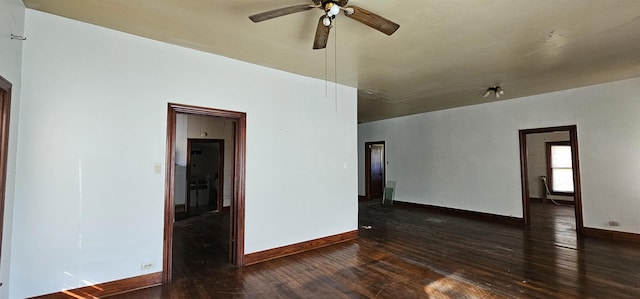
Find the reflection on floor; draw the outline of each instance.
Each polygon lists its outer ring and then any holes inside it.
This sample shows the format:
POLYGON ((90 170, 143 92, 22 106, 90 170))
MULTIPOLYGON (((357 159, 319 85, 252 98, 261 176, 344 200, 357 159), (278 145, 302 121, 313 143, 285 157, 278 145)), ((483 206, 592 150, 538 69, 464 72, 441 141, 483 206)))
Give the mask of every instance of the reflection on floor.
POLYGON ((225 268, 229 263, 229 210, 227 209, 222 212, 208 212, 179 221, 175 222, 174 227, 173 268, 173 277, 174 281, 187 280, 191 277, 198 276, 211 270, 222 267, 225 268))
POLYGON ((530 237, 537 240, 548 242, 552 240, 556 246, 563 246, 575 249, 578 247, 577 238, 575 216, 575 207, 571 205, 557 205, 550 203, 531 203, 530 207, 532 215, 531 222, 530 237))
POLYGON ((532 204, 531 209, 533 225, 530 229, 399 207, 370 202, 361 202, 359 223, 372 229, 360 229, 360 239, 238 269, 227 265, 222 257, 227 252, 208 241, 217 237, 208 235, 210 230, 201 230, 188 225, 175 234, 187 241, 184 246, 202 245, 197 248, 181 248, 182 258, 188 260, 184 267, 176 269, 176 278, 173 283, 117 296, 118 298, 423 298, 640 298, 640 244, 589 238, 576 241, 573 220, 572 208, 532 204))

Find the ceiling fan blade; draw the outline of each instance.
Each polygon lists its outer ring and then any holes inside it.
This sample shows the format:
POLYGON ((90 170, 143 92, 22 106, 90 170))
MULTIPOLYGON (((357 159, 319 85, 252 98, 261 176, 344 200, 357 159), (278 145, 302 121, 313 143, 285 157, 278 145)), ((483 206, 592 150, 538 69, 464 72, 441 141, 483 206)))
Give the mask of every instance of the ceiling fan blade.
POLYGON ((354 13, 349 14, 345 10, 345 15, 348 17, 356 20, 388 35, 392 34, 401 26, 393 22, 376 14, 359 7, 355 6, 348 6, 347 10, 353 9, 354 13))
POLYGON ((276 9, 269 11, 249 16, 250 19, 254 22, 259 22, 286 15, 290 14, 309 10, 318 7, 317 5, 298 5, 276 9))
POLYGON ((344 7, 348 4, 348 0, 338 0, 337 3, 340 7, 344 7))
POLYGON ((330 30, 330 26, 326 26, 323 24, 323 20, 325 17, 325 15, 322 15, 319 20, 315 37, 313 47, 313 49, 322 49, 326 48, 327 43, 330 30))

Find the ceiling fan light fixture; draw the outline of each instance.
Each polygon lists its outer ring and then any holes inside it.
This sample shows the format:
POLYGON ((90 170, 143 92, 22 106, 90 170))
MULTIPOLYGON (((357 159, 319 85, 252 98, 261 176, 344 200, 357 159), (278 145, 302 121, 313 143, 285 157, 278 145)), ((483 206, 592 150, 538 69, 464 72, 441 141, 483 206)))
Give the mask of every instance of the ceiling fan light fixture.
POLYGON ((333 4, 329 10, 329 14, 330 13, 333 15, 337 15, 340 11, 340 6, 336 4, 334 4, 334 6, 333 4))
POLYGON ((484 93, 483 97, 486 98, 493 92, 496 99, 499 99, 500 97, 500 96, 504 95, 504 90, 498 85, 495 86, 487 88, 486 92, 484 93))
POLYGON ((331 24, 331 18, 328 16, 324 18, 323 21, 323 25, 326 25, 324 26, 329 27, 331 24))

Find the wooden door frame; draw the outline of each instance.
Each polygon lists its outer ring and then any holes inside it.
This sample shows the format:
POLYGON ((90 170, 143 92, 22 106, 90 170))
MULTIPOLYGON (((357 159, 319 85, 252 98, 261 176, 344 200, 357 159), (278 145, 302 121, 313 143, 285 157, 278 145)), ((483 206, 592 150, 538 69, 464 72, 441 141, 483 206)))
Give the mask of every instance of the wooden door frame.
POLYGON ((520 155, 521 171, 522 196, 523 208, 523 218, 525 227, 529 227, 531 222, 530 215, 530 207, 529 190, 528 175, 527 144, 526 137, 530 134, 558 132, 563 131, 568 131, 570 138, 569 143, 571 147, 573 168, 574 190, 574 205, 576 224, 576 232, 579 239, 584 232, 582 206, 579 155, 578 146, 577 125, 570 125, 568 126, 563 126, 531 129, 519 130, 520 155))
POLYGON ((193 115, 220 117, 233 120, 235 124, 234 135, 234 166, 232 170, 233 182, 233 195, 230 214, 231 221, 230 230, 230 249, 231 263, 236 266, 241 267, 244 263, 245 184, 246 142, 246 113, 208 108, 174 103, 168 103, 167 116, 167 144, 165 188, 165 207, 163 251, 163 268, 162 275, 163 283, 170 283, 172 279, 173 227, 175 216, 175 165, 176 119, 178 113, 193 115))
POLYGON ((187 190, 186 191, 185 201, 186 207, 185 206, 187 217, 189 214, 188 210, 190 202, 190 195, 189 182, 191 175, 190 176, 191 168, 191 146, 192 142, 201 143, 215 143, 219 144, 218 163, 218 181, 216 193, 217 198, 216 209, 218 211, 222 211, 223 201, 222 195, 223 191, 222 189, 224 185, 224 153, 225 155, 224 146, 224 139, 216 139, 194 138, 187 138, 187 156, 186 181, 187 190))
POLYGON ((384 195, 384 190, 386 183, 386 157, 385 159, 386 153, 386 148, 385 141, 376 141, 374 142, 365 142, 364 151, 365 149, 365 196, 367 200, 371 199, 371 150, 371 145, 382 145, 384 150, 383 151, 382 163, 385 164, 383 170, 384 168, 383 175, 383 189, 382 191, 384 195))
POLYGON ((0 256, 1 256, 4 222, 6 180, 8 152, 9 146, 10 123, 11 101, 12 84, 7 80, 0 76, 0 130, 1 134, 0 145, 0 256))

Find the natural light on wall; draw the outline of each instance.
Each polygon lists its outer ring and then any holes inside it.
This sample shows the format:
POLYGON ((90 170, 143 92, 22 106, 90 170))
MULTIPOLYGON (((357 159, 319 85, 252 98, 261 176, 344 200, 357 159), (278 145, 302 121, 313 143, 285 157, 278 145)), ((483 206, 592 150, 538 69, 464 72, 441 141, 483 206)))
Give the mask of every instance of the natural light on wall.
POLYGON ((571 146, 567 145, 551 145, 551 175, 552 181, 551 185, 554 192, 574 193, 573 175, 572 164, 571 146))

